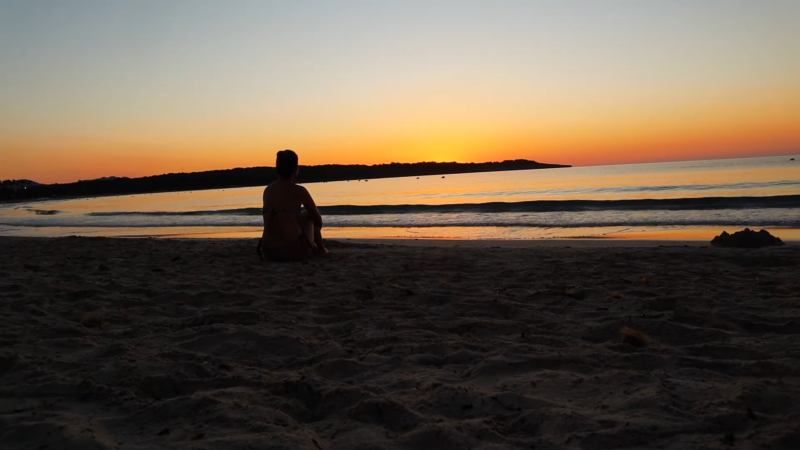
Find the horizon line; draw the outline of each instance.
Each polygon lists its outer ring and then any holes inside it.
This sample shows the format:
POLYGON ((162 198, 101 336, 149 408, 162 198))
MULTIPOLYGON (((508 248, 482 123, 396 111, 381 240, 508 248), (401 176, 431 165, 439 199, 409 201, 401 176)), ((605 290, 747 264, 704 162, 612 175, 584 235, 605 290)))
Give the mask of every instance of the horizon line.
MULTIPOLYGON (((473 161, 464 162, 460 161, 419 161, 406 163, 398 162, 393 162, 369 164, 361 164, 357 163, 351 164, 334 163, 318 164, 300 164, 300 167, 341 166, 362 166, 371 167, 395 164, 406 165, 421 164, 487 164, 520 161, 534 162, 545 165, 557 165, 566 166, 562 168, 597 167, 614 166, 656 164, 701 161, 731 160, 740 159, 768 158, 784 156, 800 156, 800 148, 795 149, 779 150, 774 153, 766 155, 731 156, 716 158, 676 159, 669 159, 641 162, 628 162, 597 164, 576 164, 544 162, 533 159, 521 158, 479 162, 473 161)), ((190 174, 241 169, 274 168, 274 166, 241 166, 186 172, 168 172, 137 176, 126 176, 108 175, 95 178, 61 182, 47 183, 41 183, 29 178, 12 178, 0 180, 0 182, 11 181, 31 181, 43 185, 67 184, 85 181, 94 181, 106 178, 129 179, 143 178, 177 174, 190 174)))

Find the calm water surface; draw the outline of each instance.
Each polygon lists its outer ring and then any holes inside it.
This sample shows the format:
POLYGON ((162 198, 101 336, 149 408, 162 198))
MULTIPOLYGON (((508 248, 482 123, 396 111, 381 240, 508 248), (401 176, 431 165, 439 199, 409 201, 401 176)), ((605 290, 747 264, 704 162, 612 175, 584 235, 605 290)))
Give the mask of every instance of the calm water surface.
MULTIPOLYGON (((800 155, 776 157, 608 166, 383 179, 307 184, 325 216, 328 237, 519 239, 564 237, 709 238, 723 229, 768 228, 785 239, 800 239, 800 155)), ((262 224, 260 202, 263 187, 18 203, 0 206, 0 235, 37 236, 89 235, 94 236, 258 237, 262 224)))

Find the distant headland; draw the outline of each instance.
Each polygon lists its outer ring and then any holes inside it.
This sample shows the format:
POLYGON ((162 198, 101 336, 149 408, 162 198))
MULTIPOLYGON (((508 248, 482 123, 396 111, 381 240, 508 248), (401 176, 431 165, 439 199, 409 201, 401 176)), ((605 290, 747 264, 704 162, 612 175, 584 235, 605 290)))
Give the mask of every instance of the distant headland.
MULTIPOLYGON (((27 200, 41 198, 85 197, 111 195, 120 195, 260 186, 268 184, 278 178, 274 167, 254 167, 187 173, 174 173, 136 178, 111 177, 60 184, 41 184, 28 180, 5 180, 0 183, 0 201, 27 200)), ((541 169, 572 167, 568 165, 540 163, 530 160, 517 159, 498 162, 474 163, 438 162, 396 163, 373 165, 331 165, 301 166, 297 182, 304 183, 436 175, 541 169)))

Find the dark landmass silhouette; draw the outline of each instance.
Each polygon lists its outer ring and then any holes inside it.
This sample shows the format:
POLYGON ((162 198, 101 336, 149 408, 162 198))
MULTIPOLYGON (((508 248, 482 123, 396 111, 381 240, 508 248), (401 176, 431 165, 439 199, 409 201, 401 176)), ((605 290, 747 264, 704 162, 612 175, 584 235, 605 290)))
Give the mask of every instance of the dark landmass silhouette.
POLYGON ((35 182, 30 180, 24 179, 12 179, 10 180, 4 180, 0 181, 0 196, 3 193, 11 193, 19 191, 23 191, 29 188, 37 186, 41 186, 41 184, 35 182))
MULTIPOLYGON (((111 177, 60 184, 39 184, 25 180, 8 180, 0 183, 0 201, 23 200, 43 198, 84 197, 110 195, 118 195, 260 186, 266 185, 278 178, 274 167, 254 167, 187 173, 175 173, 137 178, 111 177)), ((364 180, 384 178, 523 170, 572 167, 568 165, 549 164, 528 160, 507 160, 500 162, 474 163, 437 162, 399 163, 372 165, 333 165, 301 166, 297 182, 302 183, 354 180, 364 180)))

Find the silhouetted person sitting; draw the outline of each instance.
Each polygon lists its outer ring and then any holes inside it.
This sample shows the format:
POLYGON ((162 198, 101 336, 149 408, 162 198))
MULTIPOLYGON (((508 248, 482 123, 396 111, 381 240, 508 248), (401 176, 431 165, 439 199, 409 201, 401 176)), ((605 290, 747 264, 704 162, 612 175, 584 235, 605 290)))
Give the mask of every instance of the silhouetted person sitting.
POLYGON ((323 255, 329 253, 324 245, 321 233, 322 219, 318 209, 308 190, 294 182, 299 172, 299 163, 297 154, 291 150, 284 150, 277 153, 276 168, 280 178, 265 188, 263 195, 263 209, 264 229, 260 245, 260 254, 268 259, 275 261, 296 261, 306 259, 315 254, 323 255), (300 210, 305 206, 305 211, 300 210))

